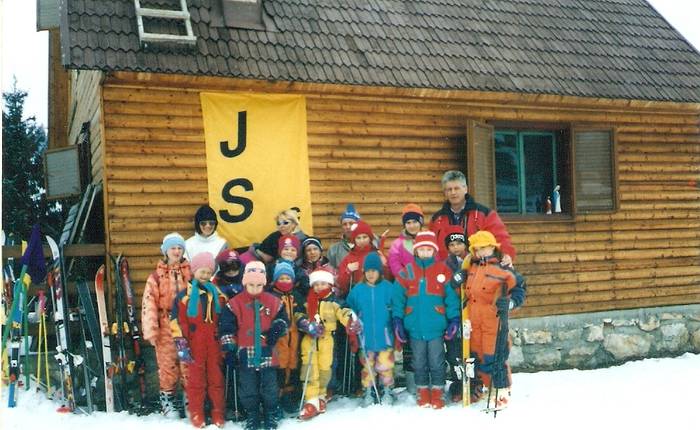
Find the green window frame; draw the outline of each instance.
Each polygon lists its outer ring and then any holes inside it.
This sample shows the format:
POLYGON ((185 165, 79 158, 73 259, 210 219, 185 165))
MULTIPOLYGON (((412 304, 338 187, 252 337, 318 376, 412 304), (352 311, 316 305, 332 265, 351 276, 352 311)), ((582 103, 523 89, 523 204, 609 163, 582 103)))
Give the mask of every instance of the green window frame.
POLYGON ((551 192, 558 183, 557 172, 557 155, 558 145, 556 133, 548 131, 496 130, 494 134, 496 158, 496 199, 499 212, 520 215, 543 213, 545 209, 546 196, 551 198, 551 192), (528 188, 528 181, 534 182, 532 175, 528 175, 528 168, 533 169, 525 164, 527 160, 534 161, 541 160, 550 164, 551 170, 551 183, 544 188, 541 184, 530 184, 531 188, 528 188), (529 158, 525 148, 533 144, 537 146, 537 139, 542 139, 551 143, 551 150, 546 152, 552 156, 549 160, 543 160, 541 156, 534 158, 529 158), (505 183, 505 178, 513 178, 513 174, 504 171, 503 157, 516 156, 513 164, 516 170, 517 186, 514 191, 512 184, 505 183), (514 154, 507 151, 498 151, 508 145, 515 150, 514 154), (534 196, 531 191, 532 187, 540 188, 540 194, 534 196), (517 209, 513 202, 513 192, 517 197, 517 209))

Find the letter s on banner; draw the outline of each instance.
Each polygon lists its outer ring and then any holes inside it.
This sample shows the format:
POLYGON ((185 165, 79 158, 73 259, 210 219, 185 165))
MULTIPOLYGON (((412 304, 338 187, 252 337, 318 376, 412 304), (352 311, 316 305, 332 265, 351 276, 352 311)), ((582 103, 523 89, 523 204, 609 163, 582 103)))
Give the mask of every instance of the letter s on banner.
POLYGON ((225 202, 239 205, 243 207, 242 213, 238 215, 231 215, 228 209, 219 210, 219 215, 222 221, 230 223, 236 223, 246 220, 253 212, 254 203, 250 199, 232 194, 233 188, 240 186, 246 191, 253 191, 253 184, 248 180, 244 178, 239 178, 229 181, 222 190, 221 196, 225 202))

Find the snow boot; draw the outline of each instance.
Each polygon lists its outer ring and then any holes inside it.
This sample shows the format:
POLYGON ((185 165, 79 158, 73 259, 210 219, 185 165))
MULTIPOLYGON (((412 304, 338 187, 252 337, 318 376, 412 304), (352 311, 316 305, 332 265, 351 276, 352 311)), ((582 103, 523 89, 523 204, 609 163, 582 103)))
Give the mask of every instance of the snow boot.
POLYGON ((213 410, 211 412, 211 423, 216 426, 220 428, 223 428, 225 424, 225 417, 224 415, 221 411, 213 410))
POLYGON ((373 405, 375 402, 373 393, 371 388, 365 388, 364 394, 362 398, 361 405, 363 407, 367 407, 373 405))
POLYGON ((264 420, 264 430, 273 430, 278 428, 279 420, 281 416, 281 412, 278 407, 269 410, 265 409, 264 420))
POLYGON ((440 387, 432 387, 430 395, 431 400, 430 402, 433 409, 441 409, 445 406, 445 402, 443 398, 443 389, 440 387))
POLYGON ((461 403, 462 401, 462 385, 463 385, 461 381, 454 381, 449 387, 448 392, 450 400, 455 403, 461 403))
POLYGON ((431 393, 429 387, 417 387, 417 403, 419 407, 427 408, 431 407, 431 393))
POLYGON ((191 413, 190 416, 190 421, 193 427, 198 428, 204 428, 206 425, 206 423, 204 415, 199 413, 191 413))
POLYGON ((308 420, 318 415, 319 415, 319 399, 315 398, 310 400, 305 403, 299 417, 300 420, 308 420))
POLYGON ((259 413, 256 409, 255 411, 251 410, 252 411, 247 411, 247 415, 244 427, 245 430, 260 430, 260 424, 259 413))
POLYGON ((174 393, 171 392, 161 391, 159 397, 162 415, 168 418, 172 419, 176 419, 180 418, 179 412, 176 409, 174 403, 174 393))
POLYGON ((394 401, 394 396, 390 387, 384 387, 382 396, 381 397, 381 404, 384 405, 389 406, 393 405, 394 401))

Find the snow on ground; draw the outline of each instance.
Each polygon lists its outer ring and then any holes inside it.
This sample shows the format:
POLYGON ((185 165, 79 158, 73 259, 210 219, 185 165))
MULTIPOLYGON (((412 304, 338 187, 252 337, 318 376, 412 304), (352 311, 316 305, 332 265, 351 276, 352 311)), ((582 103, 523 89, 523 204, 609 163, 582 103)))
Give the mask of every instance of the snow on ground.
MULTIPOLYGON (((454 429, 535 429, 539 430, 602 429, 694 429, 700 429, 698 386, 700 382, 700 355, 689 353, 677 358, 651 359, 627 363, 617 367, 586 371, 570 370, 513 375, 513 392, 510 408, 498 413, 498 417, 481 412, 482 402, 466 410, 459 405, 452 405, 440 411, 421 409, 415 406, 413 398, 404 392, 394 407, 373 406, 363 409, 359 407, 359 400, 343 399, 330 403, 327 413, 307 422, 285 419, 279 427, 283 430, 333 429, 372 430, 380 428, 390 430, 419 429, 423 430, 454 429)), ((7 390, 5 386, 2 393, 0 409, 0 430, 33 429, 78 430, 138 430, 142 429, 183 430, 192 428, 186 420, 168 420, 156 414, 144 417, 131 416, 125 412, 111 414, 97 412, 89 416, 55 413, 56 406, 41 393, 21 391, 17 408, 7 409, 7 390)), ((231 430, 241 429, 241 424, 228 422, 225 428, 231 430)))

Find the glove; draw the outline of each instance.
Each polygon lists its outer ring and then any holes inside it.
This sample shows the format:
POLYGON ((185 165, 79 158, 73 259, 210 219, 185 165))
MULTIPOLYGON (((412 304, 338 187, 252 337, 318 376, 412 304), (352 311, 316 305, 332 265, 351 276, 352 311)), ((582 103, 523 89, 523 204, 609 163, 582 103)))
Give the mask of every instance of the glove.
POLYGON ((393 319, 393 327, 395 336, 398 341, 403 344, 407 342, 407 336, 404 327, 403 322, 400 318, 396 317, 394 318, 393 319))
POLYGON ((194 360, 191 354, 191 351, 187 341, 184 337, 174 337, 175 346, 177 351, 177 355, 181 363, 190 364, 194 362, 194 360))
POLYGON ((347 338, 348 340, 351 352, 356 353, 359 349, 359 342, 357 334, 349 333, 348 334, 347 338))
POLYGON ((284 320, 279 319, 275 319, 272 323, 270 328, 267 333, 266 337, 267 345, 272 346, 276 345, 277 341, 286 334, 287 329, 287 325, 284 320))
POLYGON ((459 287, 465 280, 465 273, 464 269, 459 271, 455 272, 452 277, 452 281, 451 282, 453 287, 459 287))
POLYGON ((496 306, 499 315, 506 313, 514 307, 514 303, 510 299, 509 297, 501 297, 496 300, 496 306))
POLYGON ((311 322, 305 318, 298 321, 298 328, 302 331, 308 334, 314 338, 318 338, 322 336, 325 331, 324 326, 320 323, 315 322, 311 322))
POLYGON ((456 319, 451 319, 448 323, 448 325, 445 332, 444 339, 448 341, 452 340, 455 336, 459 328, 460 323, 459 319, 455 318, 456 319))
POLYGON ((362 333, 363 329, 363 325, 362 321, 358 318, 351 318, 347 328, 349 334, 357 335, 362 333))

